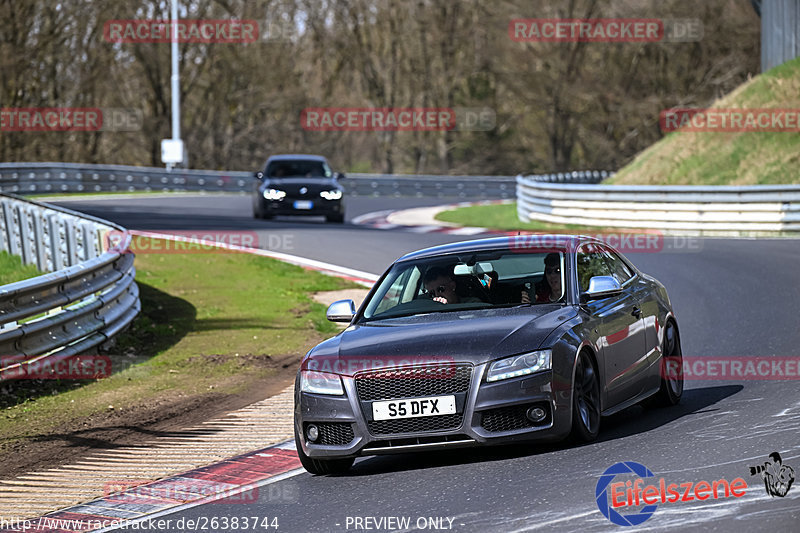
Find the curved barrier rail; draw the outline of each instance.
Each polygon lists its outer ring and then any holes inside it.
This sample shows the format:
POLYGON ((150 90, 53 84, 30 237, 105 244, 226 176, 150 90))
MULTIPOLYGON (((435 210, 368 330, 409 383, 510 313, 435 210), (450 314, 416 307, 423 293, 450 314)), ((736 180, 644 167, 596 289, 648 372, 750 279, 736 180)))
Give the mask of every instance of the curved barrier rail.
MULTIPOLYGON (((253 190, 256 182, 252 173, 239 171, 218 171, 173 169, 170 173, 162 168, 64 163, 0 163, 0 190, 24 194, 37 193, 85 192, 183 191, 235 192, 248 193, 253 190)), ((515 196, 516 182, 514 176, 462 176, 416 175, 350 174, 341 182, 349 196, 396 196, 486 198, 511 198, 515 196)), ((607 172, 579 172, 537 175, 538 180, 560 183, 596 183, 608 176, 607 172)))
POLYGON ((129 325, 140 310, 139 292, 135 280, 134 255, 125 251, 131 239, 125 229, 107 221, 65 209, 40 204, 12 196, 0 195, 0 249, 22 257, 23 261, 49 273, 0 287, 0 381, 40 373, 45 361, 50 368, 58 361, 77 355, 90 353, 129 325), (111 232, 117 237, 116 245, 109 247, 111 232))
POLYGON ((524 222, 535 220, 603 227, 634 228, 706 232, 781 232, 800 231, 800 185, 716 186, 620 186, 544 183, 534 177, 517 176, 517 202, 519 219, 524 222))

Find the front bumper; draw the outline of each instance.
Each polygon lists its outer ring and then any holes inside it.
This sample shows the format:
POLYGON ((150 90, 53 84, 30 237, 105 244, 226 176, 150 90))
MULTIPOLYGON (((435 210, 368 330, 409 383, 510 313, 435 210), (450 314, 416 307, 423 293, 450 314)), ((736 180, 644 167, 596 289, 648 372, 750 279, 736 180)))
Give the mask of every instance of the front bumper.
POLYGON ((315 458, 337 458, 476 445, 486 445, 526 441, 552 441, 564 439, 570 431, 571 419, 571 392, 553 386, 553 370, 487 384, 484 379, 487 363, 473 366, 469 388, 460 407, 461 422, 458 426, 442 430, 379 434, 370 430, 368 402, 359 402, 354 377, 342 376, 345 396, 328 396, 301 392, 295 386, 295 427, 303 450, 307 456, 315 458), (547 413, 546 418, 537 424, 525 418, 525 412, 532 406, 542 407, 547 413), (305 430, 310 422, 318 426, 322 435, 314 444, 307 440, 305 430))
POLYGON ((260 209, 264 214, 277 215, 311 215, 315 216, 340 214, 344 214, 344 205, 343 200, 327 200, 317 197, 310 199, 308 197, 302 198, 285 198, 281 200, 267 200, 262 197, 259 199, 260 209), (295 208, 295 202, 309 202, 309 200, 312 204, 311 208, 295 208))

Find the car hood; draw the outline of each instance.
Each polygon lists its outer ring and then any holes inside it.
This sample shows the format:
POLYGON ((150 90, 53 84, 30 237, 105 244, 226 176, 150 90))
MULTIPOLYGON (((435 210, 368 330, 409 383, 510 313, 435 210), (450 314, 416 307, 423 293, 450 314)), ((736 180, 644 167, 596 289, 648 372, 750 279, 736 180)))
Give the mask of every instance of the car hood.
POLYGON ((350 375, 360 370, 393 366, 451 361, 478 364, 499 358, 538 349, 553 330, 577 313, 573 308, 554 305, 537 305, 529 307, 437 313, 377 321, 349 327, 339 335, 320 344, 311 351, 303 362, 303 368, 334 372, 350 375))
POLYGON ((301 187, 300 186, 318 185, 337 186, 338 184, 336 179, 325 177, 290 177, 286 178, 269 178, 264 181, 272 186, 284 185, 301 187))

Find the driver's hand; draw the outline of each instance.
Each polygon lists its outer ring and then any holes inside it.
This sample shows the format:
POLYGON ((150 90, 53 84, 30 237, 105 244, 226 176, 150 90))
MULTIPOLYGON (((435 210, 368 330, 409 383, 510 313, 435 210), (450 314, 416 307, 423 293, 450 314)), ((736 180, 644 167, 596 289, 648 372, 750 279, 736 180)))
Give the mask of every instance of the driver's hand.
POLYGON ((434 301, 437 302, 444 304, 447 304, 448 302, 446 298, 442 297, 435 297, 431 299, 434 301))
POLYGON ((526 304, 530 304, 531 300, 528 292, 524 290, 521 293, 521 303, 526 304))

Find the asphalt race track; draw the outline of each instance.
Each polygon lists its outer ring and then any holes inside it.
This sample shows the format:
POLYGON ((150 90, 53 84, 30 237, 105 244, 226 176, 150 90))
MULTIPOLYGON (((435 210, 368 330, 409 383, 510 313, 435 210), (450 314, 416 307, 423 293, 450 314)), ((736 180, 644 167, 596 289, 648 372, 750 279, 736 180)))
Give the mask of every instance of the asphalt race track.
MULTIPOLYGON (((762 380, 687 381, 682 403, 675 408, 648 410, 636 406, 603 421, 599 441, 588 445, 522 446, 476 449, 359 459, 347 477, 314 477, 305 472, 261 488, 259 503, 197 506, 162 517, 174 520, 204 517, 277 517, 282 532, 390 530, 515 531, 697 530, 732 531, 800 531, 800 479, 784 498, 768 496, 760 475, 750 476, 749 466, 764 464, 769 454, 777 450, 800 477, 800 388, 797 379, 784 381, 762 380), (658 504, 656 512, 636 529, 615 525, 599 512, 594 491, 602 473, 619 461, 637 461, 669 484, 742 478, 749 484, 744 497, 658 504), (371 520, 390 517, 409 518, 408 526, 371 520)), ((800 300, 800 240, 696 239, 683 243, 676 241, 658 253, 625 253, 639 268, 663 281, 669 290, 680 328, 684 357, 800 356, 800 334, 797 311, 800 300)), ((370 229, 349 224, 331 226, 320 219, 281 218, 270 222, 252 219, 249 197, 211 195, 71 201, 64 206, 112 220, 132 229, 165 230, 228 230, 257 232, 261 247, 379 274, 391 261, 410 250, 465 239, 455 235, 370 229)), ((367 212, 448 203, 447 199, 349 198, 348 219, 367 212)), ((165 531, 141 524, 138 530, 165 531)))

